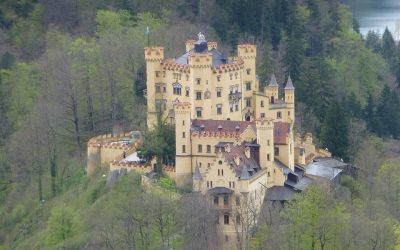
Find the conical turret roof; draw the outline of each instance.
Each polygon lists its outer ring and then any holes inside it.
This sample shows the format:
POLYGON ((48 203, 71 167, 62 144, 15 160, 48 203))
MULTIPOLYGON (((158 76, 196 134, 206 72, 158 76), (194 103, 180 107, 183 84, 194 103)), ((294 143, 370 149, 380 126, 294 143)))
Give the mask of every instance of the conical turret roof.
POLYGON ((202 180, 202 177, 197 163, 196 161, 196 165, 195 170, 193 176, 193 180, 202 180))
POLYGON ((247 165, 243 165, 240 178, 242 180, 246 180, 250 179, 250 174, 249 176, 247 165))
POLYGON ((270 84, 267 86, 272 87, 279 87, 279 86, 276 79, 275 74, 272 74, 271 81, 270 79, 270 84))
POLYGON ((285 90, 294 90, 295 89, 292 82, 290 75, 289 75, 286 86, 285 85, 285 90))

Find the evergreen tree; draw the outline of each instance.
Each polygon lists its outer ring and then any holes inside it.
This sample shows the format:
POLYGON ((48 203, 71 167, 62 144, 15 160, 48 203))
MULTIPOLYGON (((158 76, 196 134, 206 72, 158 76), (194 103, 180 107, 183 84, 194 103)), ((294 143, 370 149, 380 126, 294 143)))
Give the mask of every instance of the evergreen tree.
POLYGON ((368 130, 372 132, 377 132, 379 128, 375 110, 375 104, 373 98, 371 94, 369 94, 366 107, 364 109, 364 119, 366 122, 368 130))
POLYGON ((380 40, 380 36, 377 32, 373 31, 369 31, 367 34, 366 39, 365 46, 370 49, 374 51, 376 53, 380 53, 382 48, 381 47, 380 40))
POLYGON ((390 125, 392 122, 392 115, 394 115, 390 112, 391 110, 391 93, 390 89, 386 84, 381 93, 378 106, 377 109, 377 116, 379 120, 378 134, 381 136, 387 136, 391 134, 390 129, 390 125))
POLYGON ((347 109, 351 117, 358 118, 362 118, 362 111, 361 105, 354 92, 351 92, 350 96, 347 98, 346 103, 347 109))
POLYGON ((335 100, 331 104, 328 110, 322 127, 321 136, 321 140, 324 146, 328 148, 332 152, 333 156, 337 156, 347 160, 348 158, 349 137, 348 130, 349 122, 348 117, 345 111, 339 102, 335 100))
POLYGON ((382 37, 382 54, 383 56, 389 64, 391 66, 393 66, 394 59, 394 55, 396 50, 395 42, 393 37, 391 33, 388 29, 387 26, 382 37))

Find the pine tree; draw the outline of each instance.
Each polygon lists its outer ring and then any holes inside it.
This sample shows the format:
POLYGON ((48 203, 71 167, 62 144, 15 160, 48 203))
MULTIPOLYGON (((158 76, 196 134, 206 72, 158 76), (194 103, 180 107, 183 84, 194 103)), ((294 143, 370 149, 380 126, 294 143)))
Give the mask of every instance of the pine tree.
POLYGON ((396 49, 395 42, 393 37, 391 33, 388 29, 387 26, 382 37, 382 54, 383 56, 389 64, 390 65, 392 66, 394 61, 394 56, 396 49))
POLYGON ((335 100, 333 101, 328 110, 322 127, 321 136, 321 140, 324 146, 328 148, 332 152, 333 156, 341 157, 345 160, 349 159, 348 158, 349 138, 348 130, 349 122, 348 117, 345 111, 339 102, 335 100))
POLYGON ((372 132, 377 132, 379 128, 375 110, 375 104, 373 98, 371 94, 368 95, 367 104, 364 109, 364 119, 366 122, 368 130, 372 132))
POLYGON ((371 49, 376 53, 380 53, 382 49, 381 47, 380 40, 380 36, 377 32, 373 31, 369 31, 367 34, 366 39, 365 46, 370 49, 371 49))
POLYGON ((391 117, 389 112, 390 106, 390 98, 391 92, 390 94, 390 89, 386 84, 381 93, 381 95, 379 99, 379 103, 377 109, 377 116, 380 122, 380 126, 378 130, 378 134, 382 136, 386 136, 389 135, 388 125, 391 121, 391 117))

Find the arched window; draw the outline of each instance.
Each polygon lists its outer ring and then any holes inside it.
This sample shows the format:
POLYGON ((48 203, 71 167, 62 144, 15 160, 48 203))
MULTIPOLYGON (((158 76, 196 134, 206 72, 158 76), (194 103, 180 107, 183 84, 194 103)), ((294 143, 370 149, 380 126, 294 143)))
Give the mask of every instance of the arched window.
POLYGON ((177 82, 173 84, 173 94, 177 95, 181 95, 181 93, 182 85, 177 82))

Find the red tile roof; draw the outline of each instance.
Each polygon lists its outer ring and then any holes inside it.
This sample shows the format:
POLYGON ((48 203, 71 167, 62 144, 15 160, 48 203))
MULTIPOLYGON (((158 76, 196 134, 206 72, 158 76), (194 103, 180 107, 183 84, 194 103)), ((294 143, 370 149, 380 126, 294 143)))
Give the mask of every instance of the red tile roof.
POLYGON ((286 139, 289 134, 290 130, 290 123, 279 122, 275 122, 274 125, 274 144, 287 144, 287 143, 286 139))
POLYGON ((221 120, 199 120, 197 119, 192 121, 192 128, 200 128, 203 124, 204 126, 205 127, 201 129, 201 131, 214 132, 229 132, 231 133, 233 132, 242 133, 250 124, 255 131, 255 122, 243 121, 221 120), (221 127, 221 129, 218 128, 221 127))

